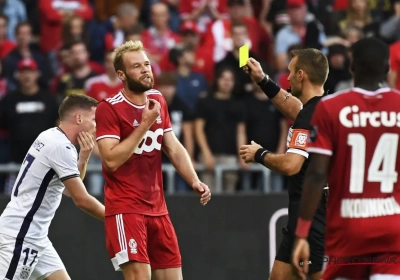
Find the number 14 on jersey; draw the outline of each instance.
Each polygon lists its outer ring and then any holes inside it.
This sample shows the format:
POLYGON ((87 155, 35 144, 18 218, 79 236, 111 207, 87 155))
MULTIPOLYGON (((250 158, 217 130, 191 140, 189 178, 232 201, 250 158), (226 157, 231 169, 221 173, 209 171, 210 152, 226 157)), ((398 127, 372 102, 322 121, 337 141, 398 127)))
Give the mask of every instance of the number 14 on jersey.
MULTIPOLYGON (((380 182, 380 189, 382 193, 392 193, 394 188, 394 184, 397 183, 398 178, 398 174, 396 170, 397 151, 398 149, 399 135, 394 133, 384 133, 380 138, 376 147, 373 153, 372 159, 367 172, 367 182, 380 182)), ((351 156, 350 187, 350 193, 363 193, 364 187, 364 181, 366 166, 366 140, 364 135, 356 133, 352 133, 348 135, 347 144, 352 147, 351 156)))

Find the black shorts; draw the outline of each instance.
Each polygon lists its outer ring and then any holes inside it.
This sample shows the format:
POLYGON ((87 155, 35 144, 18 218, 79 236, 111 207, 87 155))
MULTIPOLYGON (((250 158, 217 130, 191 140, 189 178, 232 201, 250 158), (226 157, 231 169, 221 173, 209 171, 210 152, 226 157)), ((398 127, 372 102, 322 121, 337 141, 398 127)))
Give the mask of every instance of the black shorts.
MULTIPOLYGON (((325 212, 324 205, 320 205, 320 206, 315 216, 309 233, 308 240, 310 248, 309 275, 317 272, 322 271, 323 266, 324 254, 324 247, 325 239, 324 241, 325 225, 325 212)), ((293 247, 296 238, 295 234, 295 230, 297 222, 297 217, 298 209, 300 204, 299 202, 289 203, 289 219, 287 227, 282 229, 283 237, 278 250, 275 260, 277 260, 286 263, 291 264, 293 247)))

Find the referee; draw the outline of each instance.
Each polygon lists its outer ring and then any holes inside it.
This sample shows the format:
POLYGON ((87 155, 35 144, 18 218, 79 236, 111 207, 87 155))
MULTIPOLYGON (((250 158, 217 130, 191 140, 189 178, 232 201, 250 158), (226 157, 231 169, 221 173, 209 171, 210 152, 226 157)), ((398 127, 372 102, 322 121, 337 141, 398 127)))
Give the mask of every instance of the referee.
MULTIPOLYGON (((245 162, 256 162, 262 164, 271 170, 288 176, 288 183, 289 203, 288 210, 289 216, 287 226, 283 230, 283 238, 277 253, 270 276, 270 280, 294 280, 298 279, 291 266, 291 255, 295 239, 295 232, 299 211, 303 180, 308 164, 308 157, 307 146, 311 131, 310 122, 312 115, 317 104, 324 94, 324 84, 328 75, 328 60, 321 52, 315 49, 302 49, 291 51, 291 60, 288 68, 290 72, 289 79, 291 87, 291 95, 282 89, 264 73, 259 63, 251 57, 245 70, 267 95, 273 103, 285 116, 294 121, 288 132, 287 143, 287 150, 285 154, 274 154, 252 141, 250 145, 240 146, 240 155, 245 162)), ((326 195, 321 201, 317 212, 314 218, 308 239, 311 253, 309 264, 309 276, 311 280, 319 280, 322 274, 325 227, 326 201, 326 195)))

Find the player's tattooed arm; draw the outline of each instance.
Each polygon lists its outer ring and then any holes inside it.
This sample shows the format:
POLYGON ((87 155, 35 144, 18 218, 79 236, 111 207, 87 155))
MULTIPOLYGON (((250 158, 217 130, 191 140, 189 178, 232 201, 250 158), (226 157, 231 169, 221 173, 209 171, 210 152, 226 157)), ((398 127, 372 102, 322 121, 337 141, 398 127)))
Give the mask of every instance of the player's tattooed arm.
POLYGON ((325 187, 328 179, 328 173, 330 162, 330 156, 319 154, 310 154, 310 160, 308 168, 304 179, 303 186, 303 190, 300 209, 300 218, 306 220, 312 220, 320 202, 324 187, 325 187))

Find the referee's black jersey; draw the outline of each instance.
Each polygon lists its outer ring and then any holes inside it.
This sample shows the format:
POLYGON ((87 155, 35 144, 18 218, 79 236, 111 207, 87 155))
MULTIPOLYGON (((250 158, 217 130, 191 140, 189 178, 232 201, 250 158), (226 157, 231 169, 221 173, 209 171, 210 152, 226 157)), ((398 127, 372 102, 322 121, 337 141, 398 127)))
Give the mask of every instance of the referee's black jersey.
POLYGON ((315 109, 322 96, 316 96, 311 98, 307 103, 303 105, 303 109, 299 113, 295 121, 291 127, 290 127, 287 139, 287 152, 300 154, 306 158, 302 166, 300 171, 295 175, 288 177, 288 184, 289 202, 293 202, 300 201, 302 192, 302 187, 305 174, 309 163, 308 154, 306 150, 308 142, 310 135, 311 127, 310 122, 315 109))

